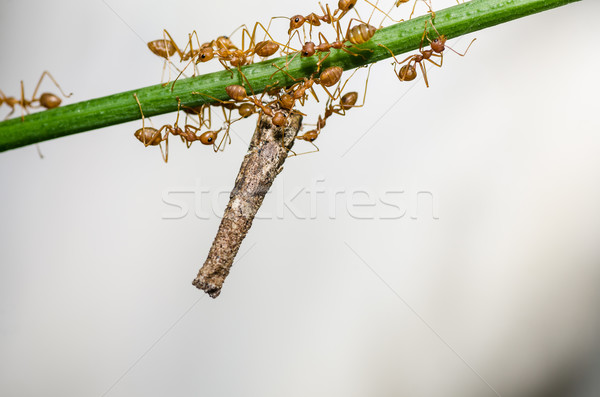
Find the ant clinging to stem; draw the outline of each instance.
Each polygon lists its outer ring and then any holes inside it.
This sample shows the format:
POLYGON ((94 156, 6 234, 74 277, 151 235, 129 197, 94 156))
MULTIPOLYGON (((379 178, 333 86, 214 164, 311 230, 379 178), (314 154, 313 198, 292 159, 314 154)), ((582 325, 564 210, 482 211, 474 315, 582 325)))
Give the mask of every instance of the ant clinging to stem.
POLYGON ((443 61, 443 51, 447 48, 462 57, 466 55, 470 47, 476 39, 475 37, 463 53, 458 52, 446 44, 447 39, 445 35, 441 35, 431 20, 426 20, 425 26, 418 52, 418 54, 413 54, 400 62, 389 48, 382 44, 377 45, 388 50, 394 60, 394 71, 400 81, 412 81, 417 77, 416 64, 419 64, 426 86, 429 87, 427 72, 423 61, 427 61, 438 67, 442 67, 443 61), (428 33, 428 24, 434 29, 437 35, 436 39, 430 40, 428 33), (430 49, 424 50, 423 45, 426 38, 429 43, 430 49), (435 57, 440 59, 439 63, 435 62, 431 57, 435 57), (400 70, 396 70, 397 65, 402 65, 400 70))

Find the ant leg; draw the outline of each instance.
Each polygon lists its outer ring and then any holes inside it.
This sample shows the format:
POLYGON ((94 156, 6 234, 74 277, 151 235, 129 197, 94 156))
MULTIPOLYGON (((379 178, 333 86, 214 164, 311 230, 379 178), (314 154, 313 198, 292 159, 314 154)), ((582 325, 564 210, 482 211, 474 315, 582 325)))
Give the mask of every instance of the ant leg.
POLYGON ((287 156, 289 157, 293 157, 307 154, 319 152, 320 151, 318 147, 314 142, 310 141, 306 141, 309 143, 314 146, 313 147, 317 150, 314 150, 297 154, 294 151, 292 156, 287 156))
MULTIPOLYGON (((224 123, 227 127, 226 128, 225 133, 222 138, 215 150, 215 152, 222 151, 224 151, 225 147, 228 143, 224 143, 227 139, 230 145, 231 143, 231 138, 229 133, 231 124, 231 115, 232 111, 230 109, 229 114, 228 116, 225 109, 225 107, 222 107, 223 115, 224 119, 224 123), (223 145, 223 146, 221 150, 221 145, 223 145)), ((219 131, 223 129, 221 127, 221 129, 219 131)))
MULTIPOLYGON (((349 49, 345 47, 342 47, 342 51, 343 51, 351 55, 356 56, 360 56, 364 59, 366 58, 363 55, 359 54, 353 52, 349 49)), ((362 49, 354 47, 351 47, 360 50, 365 50, 367 49, 362 49)), ((370 50, 371 52, 373 51, 371 50, 370 50)))
POLYGON ((35 97, 43 79, 46 76, 48 76, 59 90, 60 90, 61 94, 66 98, 68 98, 73 95, 71 94, 73 93, 67 94, 63 91, 61 87, 54 78, 48 71, 44 71, 42 74, 34 91, 32 98, 36 98, 35 97))
POLYGON ((432 60, 431 58, 427 59, 425 59, 434 65, 438 67, 442 67, 443 59, 443 54, 435 54, 435 53, 431 55, 434 56, 438 56, 440 58, 440 62, 439 64, 432 60))
MULTIPOLYGON (((372 64, 371 64, 368 69, 367 78, 366 76, 365 85, 363 99, 362 103, 359 105, 351 105, 350 108, 357 108, 362 107, 365 105, 368 86, 368 82, 370 75, 372 64)), ((332 110, 333 112, 342 116, 345 116, 346 109, 343 108, 341 104, 339 105, 341 109, 337 110, 339 109, 332 110)), ((346 81, 342 87, 342 92, 345 85, 350 78, 346 81)), ((347 104, 346 107, 348 107, 347 104)))
POLYGON ((449 46, 446 45, 446 48, 448 48, 458 55, 464 57, 467 53, 469 49, 473 43, 476 39, 475 37, 470 43, 469 45, 466 49, 462 54, 458 52, 449 46))
POLYGON ((377 44, 377 45, 386 49, 389 51, 392 57, 395 61, 397 64, 401 64, 415 57, 415 55, 412 55, 408 57, 401 61, 398 61, 397 59, 391 50, 386 46, 382 44, 377 44))
MULTIPOLYGON (((241 70, 242 69, 238 67, 237 70, 238 72, 248 85, 252 94, 252 96, 254 96, 256 95, 253 90, 252 86, 249 81, 245 75, 241 70)), ((263 93, 263 97, 266 91, 266 89, 263 93)), ((277 81, 276 83, 273 84, 277 84, 277 81)))
MULTIPOLYGON (((170 82, 170 75, 171 71, 170 67, 173 66, 179 73, 178 75, 171 85, 171 92, 173 92, 174 88, 174 86, 178 80, 183 74, 185 78, 186 77, 187 77, 184 73, 191 63, 193 63, 193 59, 191 59, 185 66, 182 70, 180 70, 169 61, 169 80, 170 82)), ((163 84, 162 85, 163 87, 169 84, 169 82, 163 84)))
MULTIPOLYGON (((20 83, 21 87, 21 99, 20 103, 21 107, 21 120, 23 123, 24 119, 24 112, 26 104, 25 96, 24 91, 24 84, 22 80, 21 81, 20 83)), ((39 87, 39 83, 38 81, 38 85, 39 87)))
POLYGON ((199 92, 194 91, 190 93, 196 95, 201 95, 213 99, 213 100, 222 104, 234 104, 237 102, 233 101, 224 101, 217 98, 213 96, 199 92))
POLYGON ((169 40, 170 42, 174 47, 176 51, 180 57, 180 59, 183 58, 184 53, 181 51, 172 37, 166 30, 167 29, 163 29, 163 38, 165 41, 165 45, 167 41, 165 35, 169 37, 169 40))
POLYGON ((412 10, 409 16, 409 20, 412 19, 413 14, 414 15, 416 7, 416 5, 418 1, 419 0, 415 0, 413 4, 412 10))
POLYGON ((279 70, 270 76, 270 79, 272 79, 275 74, 279 72, 281 72, 285 74, 291 79, 296 82, 302 81, 304 79, 302 78, 298 78, 300 79, 295 78, 288 73, 284 68, 281 68, 274 63, 273 62, 272 66, 279 70))
POLYGON ((178 104, 178 109, 175 123, 174 124, 175 128, 176 127, 178 126, 179 116, 180 116, 181 102, 179 97, 176 97, 178 104))
POLYGON ((11 110, 11 112, 10 112, 5 116, 4 120, 5 120, 9 119, 11 115, 15 112, 15 110, 14 105, 11 110))
MULTIPOLYGON (((286 54, 286 62, 284 66, 286 70, 287 69, 289 68, 289 64, 294 61, 294 59, 301 53, 299 52, 295 52, 294 56, 288 61, 287 59, 289 54, 286 54)), ((276 72, 270 77, 272 78, 275 73, 278 73, 276 72)))
MULTIPOLYGON (((167 60, 166 59, 163 63, 163 66, 161 74, 161 85, 165 84, 164 83, 164 76, 167 64, 167 60)), ((170 70, 169 72, 169 80, 170 82, 170 70)), ((166 83, 167 85, 168 83, 168 82, 166 83)))
POLYGON ((229 36, 226 37, 230 38, 240 29, 244 27, 247 27, 245 26, 247 25, 243 24, 239 26, 232 31, 229 36))
POLYGON ((373 6, 373 11, 377 10, 384 15, 384 17, 382 21, 381 20, 380 28, 382 27, 384 22, 388 18, 395 23, 405 22, 404 21, 403 19, 397 20, 396 20, 389 15, 389 13, 393 9, 390 9, 387 13, 379 8, 377 3, 375 4, 371 3, 369 0, 365 0, 365 2, 369 4, 372 8, 373 6))
POLYGON ((319 40, 319 46, 326 43, 327 45, 331 44, 329 42, 322 32, 319 32, 318 36, 319 40))
POLYGON ((361 105, 352 105, 353 108, 363 107, 365 103, 366 99, 368 84, 368 82, 370 75, 371 68, 373 64, 372 64, 368 67, 368 71, 365 83, 365 87, 364 91, 363 100, 361 105))
MULTIPOLYGON (((366 99, 367 90, 368 86, 368 82, 370 75, 371 68, 373 64, 372 64, 368 67, 368 71, 367 76, 365 82, 365 86, 363 98, 363 101, 361 105, 352 105, 352 108, 356 108, 364 106, 366 99)), ((357 68, 348 78, 344 83, 341 88, 340 91, 340 96, 347 83, 360 68, 357 68)))
POLYGON ((200 127, 204 126, 209 129, 211 128, 212 122, 211 106, 204 103, 201 107, 201 116, 200 121, 201 119, 200 127), (206 113, 208 113, 208 117, 206 117, 206 113))
POLYGON ((332 95, 327 88, 328 87, 322 86, 323 89, 331 99, 332 100, 337 100, 339 98, 340 94, 340 93, 335 94, 337 90, 333 92, 335 93, 332 95))
POLYGON ((151 141, 153 141, 155 136, 157 135, 161 137, 161 141, 165 141, 165 150, 163 151, 162 145, 159 144, 159 146, 163 160, 166 164, 168 161, 168 142, 169 134, 170 130, 172 127, 168 125, 165 125, 155 132, 155 133, 152 137, 151 141), (166 137, 162 138, 162 131, 166 130, 165 136, 166 137))
MULTIPOLYGON (((313 87, 311 86, 309 90, 317 102, 319 102, 318 96, 317 96, 316 92, 315 92, 313 87)), ((304 103, 301 104, 304 105, 304 103)))
POLYGON ((136 93, 133 93, 133 95, 139 107, 140 112, 142 117, 142 129, 145 129, 145 118, 142 109, 141 104, 138 98, 136 93))
MULTIPOLYGON (((317 74, 320 71, 321 65, 329 56, 331 53, 332 52, 327 52, 327 54, 321 59, 317 62, 317 74)), ((355 54, 353 55, 357 55, 359 54, 355 54)))
MULTIPOLYGON (((287 55, 288 55, 293 52, 299 52, 291 47, 290 48, 290 44, 293 38, 293 37, 297 35, 299 42, 301 48, 302 46, 302 42, 300 38, 300 34, 298 30, 294 30, 294 31, 289 37, 288 42, 283 46, 289 51, 284 54, 287 55)), ((282 52, 283 54, 283 49, 282 52)))
POLYGON ((423 74, 424 80, 427 87, 429 88, 428 79, 426 69, 422 62, 419 62, 419 65, 421 70, 423 74))
POLYGON ((37 152, 40 158, 40 159, 44 159, 44 156, 41 151, 39 144, 35 143, 37 144, 35 144, 37 152))
POLYGON ((244 51, 246 50, 245 41, 246 36, 248 37, 250 41, 250 46, 247 48, 252 48, 255 46, 254 37, 254 33, 250 34, 249 30, 247 26, 247 25, 244 24, 237 28, 242 28, 242 45, 241 50, 244 51))
POLYGON ((219 58, 219 61, 224 68, 231 73, 231 78, 233 78, 234 74, 230 67, 228 66, 224 60, 219 58))

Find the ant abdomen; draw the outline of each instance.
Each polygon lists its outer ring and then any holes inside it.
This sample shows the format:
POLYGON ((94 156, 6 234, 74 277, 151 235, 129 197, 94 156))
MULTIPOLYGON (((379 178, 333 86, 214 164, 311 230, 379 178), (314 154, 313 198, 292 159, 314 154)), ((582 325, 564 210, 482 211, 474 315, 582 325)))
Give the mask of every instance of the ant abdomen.
POLYGON ((148 48, 156 55, 163 58, 168 58, 174 55, 177 51, 177 50, 173 43, 164 39, 158 39, 160 40, 155 40, 147 43, 148 48))
POLYGON ((347 39, 353 44, 357 45, 365 43, 369 41, 374 35, 377 30, 374 26, 364 23, 353 27, 349 30, 347 39))
POLYGON ((57 96, 51 93, 43 93, 39 99, 40 105, 47 109, 52 109, 57 107, 61 105, 62 100, 57 96))
POLYGON ((239 85, 230 85, 225 88, 226 92, 230 98, 231 98, 236 101, 242 101, 247 98, 247 95, 246 90, 243 86, 239 85))
POLYGON ((256 44, 254 51, 255 53, 261 57, 267 57, 271 56, 276 53, 279 49, 279 44, 269 40, 265 40, 267 41, 262 41, 256 44))
POLYGON ((158 132, 158 130, 152 127, 144 127, 135 131, 134 136, 147 147, 148 146, 158 146, 163 140, 161 136, 158 132))
POLYGON ((344 70, 340 66, 333 66, 324 70, 321 74, 319 79, 322 86, 326 87, 330 87, 336 84, 340 79, 344 70))

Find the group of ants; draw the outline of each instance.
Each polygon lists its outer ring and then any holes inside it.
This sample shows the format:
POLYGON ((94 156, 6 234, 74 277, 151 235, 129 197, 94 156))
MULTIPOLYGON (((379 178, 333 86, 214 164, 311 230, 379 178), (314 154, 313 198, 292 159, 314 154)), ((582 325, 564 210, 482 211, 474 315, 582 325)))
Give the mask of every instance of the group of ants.
MULTIPOLYGON (((296 108, 297 104, 304 105, 310 94, 319 101, 313 85, 321 86, 328 97, 323 115, 319 115, 315 128, 295 138, 311 143, 314 149, 308 153, 320 150, 314 143, 329 118, 335 114, 345 116, 350 109, 364 106, 370 69, 365 81, 365 88, 362 103, 357 105, 359 94, 355 91, 344 93, 344 88, 358 68, 342 84, 341 80, 343 69, 339 66, 330 66, 321 70, 321 66, 334 48, 355 56, 361 56, 358 51, 373 51, 354 47, 368 42, 381 27, 376 28, 369 23, 376 10, 384 14, 383 23, 387 17, 396 22, 389 14, 378 7, 379 0, 374 3, 365 0, 372 8, 368 22, 362 21, 355 7, 359 0, 339 0, 337 7, 332 13, 330 6, 319 3, 321 14, 296 15, 291 17, 272 17, 267 28, 258 21, 251 32, 244 24, 237 29, 242 31, 242 47, 236 46, 229 36, 221 36, 214 40, 201 44, 195 31, 189 35, 187 44, 182 51, 168 32, 164 30, 162 39, 152 41, 147 44, 152 53, 164 59, 163 74, 169 64, 169 81, 162 86, 170 83, 171 66, 180 73, 172 84, 171 89, 190 64, 194 67, 195 76, 198 65, 216 59, 234 77, 234 68, 251 91, 250 96, 245 86, 236 84, 227 86, 225 90, 230 99, 226 101, 198 92, 193 93, 211 98, 214 103, 191 107, 179 104, 175 123, 164 125, 158 129, 146 126, 141 104, 136 94, 132 94, 139 107, 142 119, 142 128, 135 131, 134 136, 146 146, 159 146, 164 162, 168 161, 168 135, 179 136, 188 148, 196 141, 212 146, 215 152, 222 151, 231 140, 229 133, 232 124, 255 114, 264 114, 270 117, 274 126, 285 127, 291 114, 305 115, 296 108), (241 67, 253 63, 255 56, 265 59, 279 52, 287 58, 284 67, 272 65, 276 70, 271 77, 282 72, 295 82, 286 88, 266 88, 259 96, 255 94, 241 67), (318 55, 317 70, 313 75, 299 79, 293 77, 285 70, 298 55, 303 58, 318 55), (284 44, 274 40, 269 31, 271 23, 276 18, 289 19, 288 41, 284 44), (319 44, 312 41, 313 26, 330 25, 336 32, 336 41, 328 41, 322 32, 318 32, 319 44), (225 121, 220 129, 212 129, 211 107, 221 107, 225 121), (354 9, 358 18, 350 18, 345 34, 340 21, 354 9), (300 51, 293 49, 290 44, 296 35, 301 45, 300 51), (187 116, 183 127, 179 126, 179 116, 181 109, 187 116), (257 33, 260 28, 264 33, 264 40, 256 43, 257 33), (187 63, 181 70, 172 61, 177 57, 180 63, 187 63), (304 45, 300 39, 300 27, 304 33, 304 45), (239 114, 239 119, 231 117, 234 110, 239 114), (193 125, 188 123, 188 117, 195 121, 193 125), (308 42, 305 26, 309 28, 308 42), (264 100, 265 95, 269 96, 269 101, 264 100), (337 85, 333 91, 328 90, 337 85)), ((400 81, 413 81, 417 76, 417 64, 421 70, 425 84, 429 87, 424 60, 440 68, 443 62, 443 53, 446 47, 461 56, 465 55, 473 41, 462 54, 446 45, 446 37, 438 32, 433 23, 435 16, 429 0, 420 0, 427 4, 431 18, 426 21, 418 52, 400 61, 389 48, 382 44, 377 45, 386 49, 394 60, 394 73, 400 81), (429 38, 428 25, 436 32, 437 37, 429 38)), ((68 97, 54 78, 48 71, 44 71, 37 84, 31 99, 25 99, 23 82, 21 80, 21 98, 8 97, 0 90, 0 106, 5 105, 11 109, 5 119, 9 118, 19 105, 22 119, 29 109, 38 108, 52 109, 60 106, 61 100, 57 95, 50 93, 37 94, 45 77, 50 78, 64 97, 68 97)), ((392 7, 397 7, 411 0, 394 0, 392 7)), ((414 0, 411 18, 419 0, 414 0)))

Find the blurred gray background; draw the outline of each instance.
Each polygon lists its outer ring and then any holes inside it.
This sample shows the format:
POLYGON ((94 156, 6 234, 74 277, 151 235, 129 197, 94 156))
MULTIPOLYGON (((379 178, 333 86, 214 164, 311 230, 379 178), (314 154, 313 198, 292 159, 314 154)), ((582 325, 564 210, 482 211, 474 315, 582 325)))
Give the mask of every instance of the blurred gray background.
MULTIPOLYGON (((388 60, 373 67, 365 107, 331 119, 317 142, 321 152, 289 159, 247 238, 221 296, 213 301, 190 284, 207 255, 255 121, 234 124, 232 145, 219 155, 198 144, 190 149, 173 139, 168 164, 163 163, 156 148, 145 148, 133 137, 138 121, 42 143, 43 161, 32 146, 0 154, 2 197, 0 209, 0 394, 7 396, 162 396, 166 395, 257 396, 597 396, 600 390, 596 377, 600 371, 599 339, 600 257, 600 138, 598 53, 591 44, 600 3, 588 0, 449 41, 460 52, 477 36, 466 58, 447 52, 443 68, 429 69, 430 89, 421 81, 399 83, 388 60)), ((203 42, 231 32, 237 25, 318 10, 317 2, 81 1, 0 1, 0 35, 2 42, 0 89, 15 96, 23 79, 29 96, 43 70, 49 70, 72 96, 68 104, 159 83, 162 61, 147 50, 145 42, 160 38, 164 27, 181 43, 194 28, 203 42)), ((275 21, 273 33, 285 38, 286 20, 275 21)), ((174 114, 153 118, 154 126, 174 122, 174 114)), ((348 85, 362 92, 364 73, 348 85)), ((305 122, 314 123, 320 107, 315 107, 305 122)), ((433 0, 436 10, 454 2, 433 0)), ((48 81, 43 91, 57 91, 48 81)), ((311 150, 303 141, 295 149, 311 150)))

